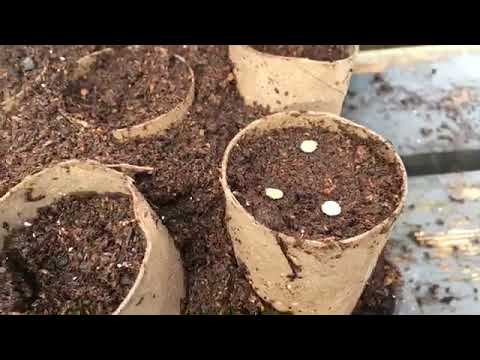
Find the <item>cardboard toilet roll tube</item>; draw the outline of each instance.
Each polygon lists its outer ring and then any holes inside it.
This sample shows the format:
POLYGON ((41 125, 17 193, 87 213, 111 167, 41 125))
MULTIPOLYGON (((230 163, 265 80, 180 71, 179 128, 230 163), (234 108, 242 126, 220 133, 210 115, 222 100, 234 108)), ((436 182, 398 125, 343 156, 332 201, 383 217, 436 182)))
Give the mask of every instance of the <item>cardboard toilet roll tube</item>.
POLYGON ((271 112, 290 110, 302 110, 321 111, 340 114, 349 85, 355 58, 359 50, 359 45, 349 45, 349 57, 332 62, 326 61, 318 61, 305 58, 287 57, 270 54, 258 51, 249 45, 229 45, 229 55, 233 65, 238 88, 247 105, 257 104, 270 107, 271 112))
POLYGON ((50 205, 64 196, 80 192, 113 193, 120 193, 130 196, 133 206, 135 217, 145 237, 146 243, 145 255, 134 284, 125 298, 113 314, 180 314, 180 302, 185 293, 183 268, 179 254, 167 230, 162 224, 141 194, 133 184, 133 179, 121 173, 93 161, 84 161, 72 160, 47 168, 36 174, 27 177, 0 199, 0 217, 2 224, 8 224, 0 228, 0 252, 3 248, 5 238, 12 229, 22 227, 24 222, 33 220, 38 215, 38 209, 50 205))
POLYGON ((333 114, 314 112, 285 112, 268 116, 252 123, 236 135, 226 148, 221 169, 221 183, 226 197, 226 224, 233 243, 235 254, 239 262, 246 266, 248 279, 259 296, 280 312, 290 312, 294 314, 351 314, 376 263, 380 254, 390 235, 394 223, 404 206, 407 189, 407 176, 403 163, 391 144, 375 133, 363 127, 333 114), (398 189, 401 197, 399 204, 390 216, 370 230, 357 236, 338 241, 326 240, 317 241, 292 237, 272 230, 261 224, 243 207, 230 190, 227 177, 227 168, 231 151, 245 134, 253 134, 260 137, 264 133, 276 128, 299 127, 320 127, 335 131, 340 128, 361 137, 379 140, 383 145, 379 150, 387 161, 399 164, 403 178, 402 188, 398 189), (292 280, 292 263, 300 270, 299 276, 292 280))
MULTIPOLYGON (((140 124, 113 130, 113 136, 120 141, 126 141, 133 138, 143 138, 154 135, 159 135, 163 134, 170 128, 177 123, 183 120, 187 114, 193 102, 195 89, 195 81, 193 69, 188 64, 181 56, 174 54, 173 56, 184 64, 186 69, 189 73, 191 83, 186 96, 183 100, 172 109, 165 113, 140 124)), ((78 67, 72 72, 72 79, 75 80, 95 70, 95 65, 98 58, 107 54, 115 57, 116 51, 110 48, 106 48, 88 55, 78 60, 78 67)), ((139 50, 143 47, 136 45, 127 47, 128 51, 134 52, 139 50)), ((82 126, 89 125, 82 122, 82 126)))

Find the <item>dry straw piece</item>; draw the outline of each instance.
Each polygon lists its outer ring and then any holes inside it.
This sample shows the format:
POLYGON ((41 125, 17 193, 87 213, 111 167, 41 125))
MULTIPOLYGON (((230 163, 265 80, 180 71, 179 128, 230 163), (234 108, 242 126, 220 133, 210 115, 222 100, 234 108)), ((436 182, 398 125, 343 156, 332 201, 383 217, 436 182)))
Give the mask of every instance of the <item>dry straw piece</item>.
MULTIPOLYGON (((190 75, 191 81, 191 85, 184 100, 177 105, 171 110, 157 117, 143 123, 132 126, 119 129, 113 130, 113 136, 120 141, 126 141, 133 138, 145 138, 151 136, 164 134, 170 128, 185 118, 193 102, 195 89, 195 81, 193 69, 188 64, 181 56, 175 54, 174 56, 185 65, 190 75)), ((94 70, 94 66, 99 56, 105 54, 109 54, 115 57, 115 51, 110 48, 106 48, 88 55, 78 60, 78 67, 72 75, 73 79, 77 79, 85 75, 94 70)), ((126 48, 130 51, 134 52, 139 50, 143 47, 137 45, 133 45, 126 48)))
POLYGON ((279 311, 297 314, 350 314, 355 306, 386 242, 390 235, 394 223, 403 208, 407 191, 407 177, 403 163, 391 144, 375 133, 361 126, 333 114, 314 112, 285 112, 268 116, 252 123, 235 136, 226 149, 222 163, 221 174, 221 183, 226 197, 226 212, 225 219, 228 231, 232 239, 237 260, 246 266, 248 278, 258 295, 279 311), (337 241, 328 240, 316 241, 288 236, 274 231, 259 223, 239 202, 232 193, 227 181, 227 169, 230 153, 235 145, 247 134, 259 135, 272 129, 294 127, 300 126, 308 128, 317 127, 338 131, 339 126, 361 137, 379 140, 385 145, 379 150, 386 160, 398 163, 402 169, 403 179, 400 203, 391 216, 367 232, 354 237, 337 241), (292 266, 300 270, 300 275, 292 280, 292 266))
POLYGON ((321 111, 340 114, 349 85, 355 59, 359 49, 358 45, 349 46, 349 57, 332 62, 311 60, 306 58, 284 57, 260 52, 248 45, 229 45, 229 56, 233 63, 238 88, 247 105, 257 104, 270 107, 272 112, 288 110, 304 110, 321 111))
POLYGON ((144 234, 147 243, 144 257, 136 281, 123 301, 113 314, 129 315, 138 314, 180 314, 180 303, 185 293, 183 268, 179 253, 167 231, 147 202, 133 184, 133 179, 121 173, 93 161, 71 160, 45 169, 38 173, 27 177, 0 199, 0 220, 9 226, 0 227, 0 251, 3 247, 5 238, 10 230, 21 227, 26 223, 30 223, 38 214, 38 209, 50 205, 63 196, 80 192, 95 192, 100 194, 115 192, 130 195, 133 205, 135 217, 144 234))

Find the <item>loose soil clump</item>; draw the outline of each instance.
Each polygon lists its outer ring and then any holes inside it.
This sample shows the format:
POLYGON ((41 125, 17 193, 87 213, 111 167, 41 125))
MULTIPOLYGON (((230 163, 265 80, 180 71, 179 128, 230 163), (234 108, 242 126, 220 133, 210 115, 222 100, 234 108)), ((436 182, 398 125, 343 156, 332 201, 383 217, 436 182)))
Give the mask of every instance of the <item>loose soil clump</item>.
POLYGON ((352 56, 351 45, 250 45, 256 50, 274 55, 290 57, 308 58, 312 60, 333 62, 352 56))
POLYGON ((31 223, 25 223, 25 227, 14 231, 6 238, 0 261, 0 313, 44 314, 112 314, 127 295, 135 281, 144 256, 146 244, 145 238, 134 217, 132 205, 129 197, 122 194, 101 195, 88 193, 65 196, 54 204, 39 210, 39 216, 31 223))
POLYGON ((246 135, 232 151, 228 167, 228 179, 230 187, 242 205, 260 222, 273 230, 297 237, 321 240, 327 238, 339 240, 355 236, 368 231, 391 215, 400 202, 402 183, 402 176, 399 164, 386 162, 380 155, 379 150, 385 144, 369 139, 364 139, 341 130, 335 133, 321 128, 292 127, 287 129, 276 129, 259 136, 246 135), (336 201, 341 207, 341 213, 337 216, 328 216, 321 205, 328 201, 336 201), (315 140, 319 147, 312 153, 305 153, 300 148, 304 140, 315 140), (274 201, 264 194, 267 187, 282 190, 285 195, 280 199, 274 201))
POLYGON ((113 54, 107 53, 99 55, 91 72, 78 80, 70 81, 64 92, 66 110, 70 115, 94 125, 109 128, 121 128, 145 122, 168 112, 185 99, 191 86, 191 77, 187 67, 183 62, 160 47, 147 46, 134 50, 127 48, 118 49, 113 54))
POLYGON ((370 277, 353 313, 355 315, 392 315, 395 311, 395 307, 397 303, 397 298, 398 290, 402 283, 401 276, 397 268, 386 260, 384 251, 379 258, 379 260, 370 277))

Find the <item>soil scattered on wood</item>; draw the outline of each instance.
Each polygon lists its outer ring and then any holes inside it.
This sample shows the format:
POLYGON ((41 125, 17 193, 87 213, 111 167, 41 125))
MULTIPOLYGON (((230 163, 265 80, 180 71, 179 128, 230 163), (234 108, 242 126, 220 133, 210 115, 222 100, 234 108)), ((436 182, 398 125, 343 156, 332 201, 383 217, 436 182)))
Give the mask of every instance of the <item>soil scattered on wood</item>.
POLYGON ((129 197, 121 194, 100 195, 85 193, 65 197, 50 206, 40 209, 38 217, 24 227, 14 231, 6 238, 0 261, 0 313, 47 314, 112 314, 121 303, 135 282, 144 254, 146 246, 145 238, 134 217, 132 205, 129 197))
POLYGON ((247 135, 232 149, 227 171, 229 185, 240 203, 261 223, 272 229, 289 235, 315 239, 332 238, 339 240, 358 235, 371 229, 392 214, 400 202, 402 179, 399 165, 395 163, 388 163, 380 156, 379 149, 385 146, 378 141, 368 140, 349 134, 342 130, 337 133, 318 128, 291 127, 292 128, 271 130, 259 137, 247 135), (341 205, 341 213, 337 216, 328 216, 322 210, 322 203, 333 200, 341 205), (312 153, 306 154, 299 149, 303 140, 316 140, 319 147, 312 153), (273 201, 265 196, 265 189, 270 187, 282 190, 284 194, 283 198, 273 201))
POLYGON ((255 49, 259 51, 275 55, 291 57, 307 58, 319 61, 327 61, 332 62, 346 58, 352 55, 353 51, 351 45, 250 45, 255 49))

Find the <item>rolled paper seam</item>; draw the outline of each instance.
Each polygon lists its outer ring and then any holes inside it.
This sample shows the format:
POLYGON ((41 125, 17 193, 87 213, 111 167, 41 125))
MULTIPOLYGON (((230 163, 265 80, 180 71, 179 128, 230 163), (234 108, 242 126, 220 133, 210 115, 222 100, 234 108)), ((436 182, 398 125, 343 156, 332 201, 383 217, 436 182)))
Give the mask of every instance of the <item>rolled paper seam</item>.
POLYGON ((389 236, 395 221, 403 208, 407 191, 406 172, 402 162, 392 145, 380 136, 365 128, 333 114, 314 112, 285 112, 275 114, 253 122, 234 137, 227 147, 222 163, 220 180, 225 194, 226 204, 226 213, 225 218, 227 229, 231 237, 237 259, 246 266, 248 279, 259 296, 279 311, 297 314, 351 314, 389 236), (258 136, 271 129, 292 127, 295 126, 311 127, 318 126, 337 132, 340 126, 364 138, 375 138, 383 143, 382 155, 388 160, 398 163, 401 169, 403 180, 399 205, 389 217, 370 230, 357 236, 337 241, 327 239, 320 241, 292 237, 272 230, 261 224, 242 206, 232 193, 228 184, 227 169, 230 152, 243 136, 254 133, 258 136), (292 281, 292 263, 301 271, 292 281))
MULTIPOLYGON (((184 119, 190 109, 194 99, 195 87, 195 79, 193 70, 188 64, 184 58, 178 55, 174 54, 175 58, 184 64, 186 69, 190 73, 191 84, 186 97, 172 109, 165 113, 152 119, 139 124, 128 127, 113 130, 112 133, 115 139, 119 141, 126 141, 133 138, 143 138, 151 136, 164 134, 168 129, 184 119)), ((114 57, 115 50, 110 48, 106 48, 86 56, 78 60, 78 66, 74 71, 72 75, 72 79, 76 79, 89 73, 94 70, 94 66, 99 56, 106 54, 110 54, 114 57)), ((139 45, 133 45, 126 48, 131 51, 137 51, 143 47, 139 45)), ((165 52, 169 51, 165 48, 165 52)))
POLYGON ((349 56, 333 62, 281 56, 260 52, 247 45, 229 45, 229 56, 234 65, 234 71, 239 91, 247 105, 257 104, 269 107, 272 112, 291 110, 320 111, 340 114, 349 85, 355 59, 359 49, 359 45, 351 45, 349 56))
POLYGON ((0 228, 0 251, 3 247, 4 239, 12 229, 18 228, 37 217, 39 209, 53 203, 64 196, 81 192, 95 192, 99 194, 116 192, 131 196, 135 217, 145 236, 146 248, 144 257, 134 284, 125 298, 113 314, 180 314, 180 303, 185 293, 183 268, 179 253, 167 230, 159 220, 147 202, 133 184, 133 179, 121 173, 93 161, 70 160, 45 169, 38 173, 27 177, 3 196, 0 200, 0 216, 2 223, 9 225, 0 228))

